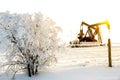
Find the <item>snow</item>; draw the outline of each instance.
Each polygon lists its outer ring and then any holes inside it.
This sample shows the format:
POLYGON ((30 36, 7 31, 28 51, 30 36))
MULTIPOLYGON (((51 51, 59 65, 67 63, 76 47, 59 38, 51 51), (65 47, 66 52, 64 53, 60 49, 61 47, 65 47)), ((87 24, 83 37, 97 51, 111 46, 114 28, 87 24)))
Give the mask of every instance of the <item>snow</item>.
MULTIPOLYGON (((60 52, 56 55, 58 60, 58 62, 54 65, 49 67, 42 71, 40 71, 38 75, 32 77, 28 77, 27 74, 23 73, 17 73, 15 80, 120 80, 120 61, 120 46, 113 46, 112 49, 112 59, 113 67, 108 67, 107 46, 102 46, 98 47, 94 47, 76 48, 67 48, 60 52)), ((0 76, 0 80, 10 80, 12 75, 13 74, 6 75, 6 73, 1 72, 0 76)))
MULTIPOLYGON (((76 48, 70 48, 66 47, 60 48, 58 53, 56 55, 57 59, 57 63, 48 67, 44 68, 40 71, 39 70, 39 74, 31 77, 27 77, 29 76, 27 74, 22 72, 18 72, 15 77, 15 80, 120 80, 120 44, 112 44, 112 63, 113 67, 108 67, 108 50, 107 46, 90 47, 76 48)), ((4 72, 5 71, 5 67, 2 67, 2 65, 6 60, 5 56, 6 55, 2 54, 7 52, 6 49, 10 47, 10 41, 8 40, 9 36, 6 36, 10 33, 5 31, 7 31, 7 24, 13 25, 13 22, 17 22, 17 20, 19 21, 20 16, 15 15, 14 14, 14 19, 11 19, 11 17, 8 16, 10 16, 9 13, 3 14, 2 13, 0 14, 2 17, 0 17, 1 21, 0 22, 4 24, 1 25, 0 23, 0 68, 0 80, 9 80, 12 78, 13 74, 4 72), (9 18, 10 18, 11 22, 11 24, 9 22, 9 18), (5 17, 3 18, 2 14, 5 17), (16 16, 16 20, 15 17, 15 16, 16 16), (5 26, 2 26, 3 25, 5 26)), ((24 29, 15 27, 16 26, 11 26, 17 28, 18 32, 18 34, 19 38, 22 34, 20 34, 21 32, 24 33, 24 29)), ((47 26, 46 22, 47 24, 49 21, 49 17, 43 25, 47 26)), ((49 37, 51 38, 57 35, 55 34, 48 34, 53 36, 49 37)), ((51 31, 57 33, 57 30, 52 29, 50 29, 54 31, 51 31)), ((22 21, 21 23, 17 26, 21 26, 22 21)), ((41 28, 46 30, 46 28, 45 27, 41 28)), ((51 25, 55 23, 49 23, 51 25)), ((43 45, 45 44, 47 42, 44 42, 43 45)), ((38 18, 35 20, 38 21, 38 18)), ((58 42, 55 40, 53 40, 54 43, 54 41, 58 42)), ((47 39, 47 35, 46 37, 45 39, 47 39)), ((56 44, 52 44, 53 46, 56 44)), ((42 39, 44 40, 44 38, 42 39)), ((12 31, 12 28, 11 29, 12 31)))
MULTIPOLYGON (((88 67, 86 68, 74 68, 67 70, 69 69, 65 70, 58 71, 52 72, 41 72, 40 74, 30 78, 23 74, 17 74, 16 76, 16 80, 120 80, 120 71, 119 73, 120 69, 118 68, 113 68, 99 67, 95 68, 97 67, 88 67)), ((8 80, 11 79, 2 74, 0 77, 0 80, 8 80)))

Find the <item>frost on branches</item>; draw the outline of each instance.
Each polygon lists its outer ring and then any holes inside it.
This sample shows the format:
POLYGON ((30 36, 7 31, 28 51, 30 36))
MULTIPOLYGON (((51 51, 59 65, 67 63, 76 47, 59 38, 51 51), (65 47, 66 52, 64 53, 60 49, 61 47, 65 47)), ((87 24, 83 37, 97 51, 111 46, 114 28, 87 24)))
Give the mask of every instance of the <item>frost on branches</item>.
POLYGON ((55 54, 56 49, 57 51, 58 45, 58 38, 57 36, 59 32, 61 29, 57 26, 56 25, 54 21, 53 21, 48 17, 47 17, 40 13, 35 13, 34 15, 26 14, 11 14, 8 12, 4 13, 0 13, 0 27, 1 35, 3 32, 3 39, 7 41, 7 44, 8 46, 6 51, 7 61, 6 65, 8 65, 8 70, 16 73, 17 71, 25 69, 27 70, 28 74, 30 77, 38 72, 38 70, 46 65, 48 65, 55 61, 56 61, 55 54))

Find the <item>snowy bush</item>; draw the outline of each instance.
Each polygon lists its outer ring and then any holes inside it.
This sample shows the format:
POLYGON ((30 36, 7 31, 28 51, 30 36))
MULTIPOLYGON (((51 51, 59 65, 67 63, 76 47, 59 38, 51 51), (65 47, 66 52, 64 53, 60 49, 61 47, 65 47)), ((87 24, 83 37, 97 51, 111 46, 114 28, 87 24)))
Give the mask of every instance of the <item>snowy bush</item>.
POLYGON ((5 50, 7 62, 6 65, 8 66, 8 70, 16 73, 17 71, 25 69, 28 71, 29 76, 36 74, 38 72, 38 68, 39 69, 56 61, 55 54, 56 51, 58 47, 58 42, 59 40, 57 36, 59 32, 61 29, 56 25, 54 21, 48 17, 47 17, 41 13, 36 13, 32 15, 28 14, 11 14, 8 12, 4 13, 0 13, 0 32, 2 40, 0 42, 3 44, 1 45, 7 44, 6 50, 5 50), (4 40, 6 40, 6 43, 4 43, 4 40))

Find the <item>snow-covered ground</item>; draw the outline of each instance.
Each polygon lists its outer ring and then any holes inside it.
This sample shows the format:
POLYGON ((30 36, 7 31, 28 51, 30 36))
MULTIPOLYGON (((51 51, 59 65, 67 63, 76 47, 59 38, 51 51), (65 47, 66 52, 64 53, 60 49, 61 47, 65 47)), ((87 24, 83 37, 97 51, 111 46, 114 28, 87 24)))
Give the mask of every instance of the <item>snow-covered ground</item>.
MULTIPOLYGON (((23 73, 17 73, 17 74, 15 79, 18 80, 120 80, 120 51, 120 46, 113 46, 112 49, 112 61, 113 67, 108 67, 108 53, 107 46, 102 46, 98 47, 93 47, 75 48, 67 48, 65 49, 61 52, 57 54, 58 61, 55 65, 48 68, 44 71, 42 71, 37 75, 30 78, 25 74, 23 73)), ((10 75, 6 75, 6 73, 2 73, 2 71, 1 70, 0 79, 1 80, 10 80, 10 75)), ((2 62, 3 58, 1 61, 2 62)))

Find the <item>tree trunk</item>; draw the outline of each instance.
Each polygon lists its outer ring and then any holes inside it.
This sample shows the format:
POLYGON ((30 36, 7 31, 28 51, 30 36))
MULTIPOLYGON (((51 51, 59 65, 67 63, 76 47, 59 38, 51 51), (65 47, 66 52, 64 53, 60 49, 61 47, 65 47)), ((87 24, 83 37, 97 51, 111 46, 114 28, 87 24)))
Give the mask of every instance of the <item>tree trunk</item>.
POLYGON ((29 63, 27 67, 28 69, 28 74, 30 78, 31 76, 31 70, 30 65, 29 63))
POLYGON ((34 68, 34 64, 31 65, 32 69, 32 75, 36 74, 35 73, 34 68))
POLYGON ((37 68, 39 67, 37 66, 36 65, 35 74, 37 74, 38 70, 37 68))

